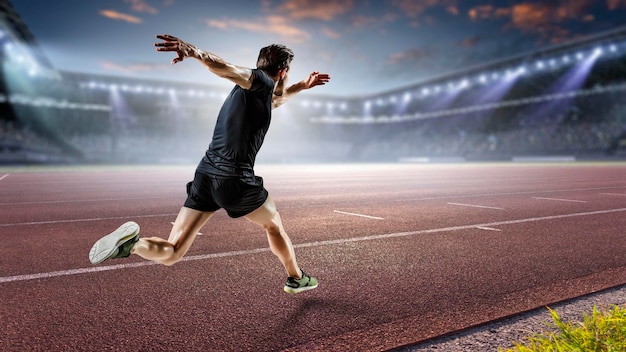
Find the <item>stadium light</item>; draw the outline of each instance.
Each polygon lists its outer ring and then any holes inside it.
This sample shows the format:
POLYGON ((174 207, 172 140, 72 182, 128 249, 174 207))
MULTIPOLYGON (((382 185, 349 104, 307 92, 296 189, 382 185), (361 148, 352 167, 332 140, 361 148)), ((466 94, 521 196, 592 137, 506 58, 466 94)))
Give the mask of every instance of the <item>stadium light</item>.
POLYGON ((593 52, 592 57, 596 58, 602 55, 603 53, 603 48, 601 47, 596 47, 593 52))

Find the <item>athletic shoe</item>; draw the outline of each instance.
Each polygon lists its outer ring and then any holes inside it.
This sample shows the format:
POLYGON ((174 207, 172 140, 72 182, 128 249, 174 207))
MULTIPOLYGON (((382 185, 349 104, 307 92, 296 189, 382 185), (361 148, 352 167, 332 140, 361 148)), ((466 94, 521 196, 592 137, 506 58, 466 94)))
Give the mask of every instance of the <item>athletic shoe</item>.
POLYGON ((137 223, 131 221, 125 223, 109 235, 103 237, 94 244, 90 251, 89 256, 91 263, 98 264, 108 259, 128 257, 133 246, 139 239, 139 227, 137 223))
POLYGON ((285 292, 294 294, 313 289, 318 286, 318 282, 316 278, 308 276, 303 270, 301 279, 297 279, 293 277, 288 277, 286 283, 284 287, 285 292))

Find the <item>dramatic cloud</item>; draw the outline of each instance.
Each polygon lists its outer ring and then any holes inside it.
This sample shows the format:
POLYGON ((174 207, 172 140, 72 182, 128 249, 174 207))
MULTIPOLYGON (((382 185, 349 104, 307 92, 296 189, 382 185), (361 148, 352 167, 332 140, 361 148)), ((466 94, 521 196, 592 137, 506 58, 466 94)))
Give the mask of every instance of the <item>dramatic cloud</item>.
POLYGON ((473 8, 468 11, 468 15, 471 19, 475 21, 489 19, 494 18, 509 17, 511 14, 511 10, 507 8, 495 8, 491 5, 482 5, 473 8))
POLYGON ((476 6, 468 11, 468 17, 474 21, 478 21, 494 19, 508 19, 509 21, 505 28, 513 28, 526 33, 535 33, 540 35, 543 40, 555 43, 560 42, 570 37, 569 31, 565 28, 564 24, 569 21, 574 21, 587 22, 592 21, 596 18, 589 12, 593 4, 593 0, 572 0, 559 3, 560 4, 548 3, 525 2, 516 4, 508 8, 497 8, 491 5, 476 6))
POLYGON ((607 0, 607 5, 610 10, 615 10, 621 8, 626 8, 626 0, 607 0))
POLYGON ((325 27, 321 30, 326 37, 334 39, 337 39, 341 37, 340 33, 329 28, 325 27))
POLYGON ((555 43, 560 42, 569 38, 571 33, 560 25, 566 21, 581 21, 588 17, 587 11, 590 5, 590 0, 573 0, 564 3, 558 6, 551 6, 546 4, 524 3, 513 6, 511 14, 511 26, 524 32, 539 33, 543 39, 555 43))
POLYGON ((354 8, 354 0, 287 0, 276 9, 287 14, 290 18, 297 19, 304 19, 308 18, 329 21, 334 19, 338 16, 348 13, 354 8))
POLYGON ((415 48, 410 50, 393 54, 388 57, 387 61, 392 64, 397 64, 407 62, 414 62, 426 58, 431 57, 432 53, 419 48, 415 48))
POLYGON ((435 7, 445 7, 448 12, 452 14, 457 15, 459 12, 457 5, 457 0, 393 0, 392 4, 400 9, 405 14, 410 17, 416 17, 420 15, 428 9, 435 7))
POLYGON ((98 12, 103 16, 112 19, 125 21, 130 23, 137 24, 141 23, 142 21, 140 18, 130 15, 111 10, 102 10, 98 12))
POLYGON ((589 19, 590 14, 587 12, 592 4, 592 0, 570 0, 557 6, 550 3, 540 3, 528 2, 516 4, 509 8, 497 8, 491 5, 483 5, 474 7, 468 11, 468 15, 471 19, 476 21, 481 20, 510 17, 512 26, 519 29, 531 31, 540 27, 542 28, 551 24, 558 24, 568 20, 582 20, 589 19))
POLYGON ((130 4, 131 8, 132 11, 139 12, 143 12, 152 14, 156 14, 158 13, 157 9, 149 5, 146 1, 142 0, 124 0, 124 2, 130 4))
POLYGON ((309 34, 293 25, 287 18, 280 16, 268 16, 268 17, 255 20, 237 20, 233 19, 215 20, 207 20, 206 22, 208 26, 222 30, 235 29, 240 29, 258 33, 268 33, 277 35, 295 42, 301 42, 310 38, 309 34))

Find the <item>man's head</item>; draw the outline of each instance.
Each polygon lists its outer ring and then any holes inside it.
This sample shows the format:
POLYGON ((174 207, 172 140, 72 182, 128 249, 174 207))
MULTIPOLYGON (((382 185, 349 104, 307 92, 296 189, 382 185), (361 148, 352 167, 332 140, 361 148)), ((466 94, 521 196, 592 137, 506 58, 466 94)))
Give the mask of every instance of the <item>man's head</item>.
POLYGON ((291 62, 294 56, 293 51, 285 46, 280 44, 273 44, 261 49, 257 61, 257 68, 262 70, 273 76, 277 76, 281 70, 285 69, 288 71, 291 62))

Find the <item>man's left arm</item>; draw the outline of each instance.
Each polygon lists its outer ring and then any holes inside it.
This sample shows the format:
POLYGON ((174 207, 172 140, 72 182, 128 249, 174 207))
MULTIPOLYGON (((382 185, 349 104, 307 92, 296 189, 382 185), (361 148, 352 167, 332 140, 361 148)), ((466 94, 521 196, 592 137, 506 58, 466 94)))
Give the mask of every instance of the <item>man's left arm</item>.
POLYGON ((272 110, 283 104, 292 97, 296 94, 303 90, 312 88, 319 85, 323 85, 330 81, 330 75, 313 71, 307 78, 284 89, 281 89, 280 84, 275 91, 272 98, 272 110))

